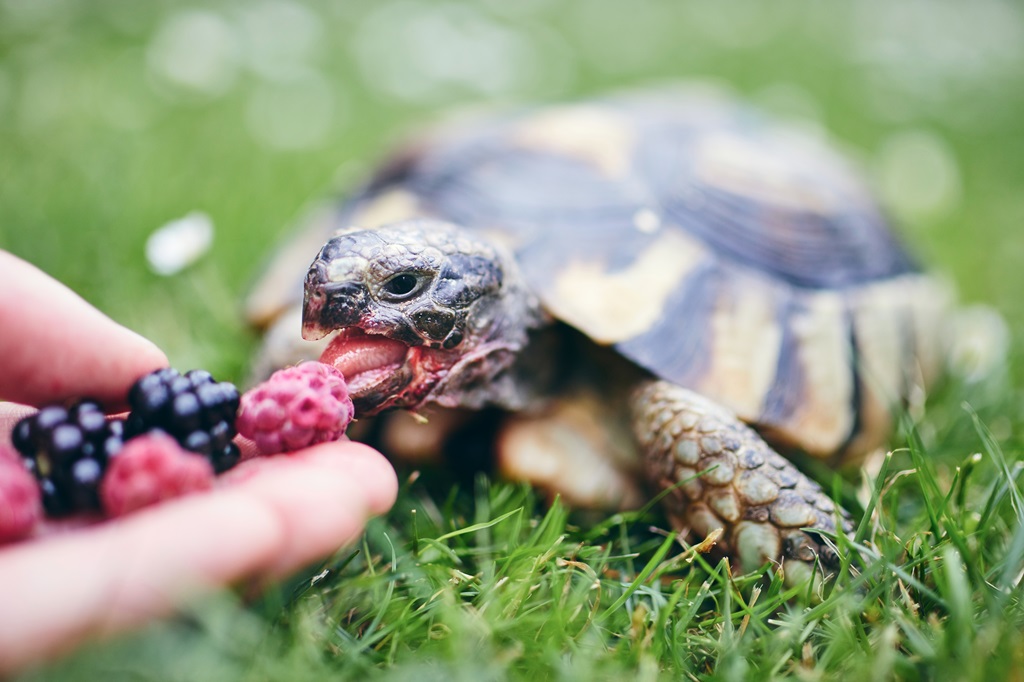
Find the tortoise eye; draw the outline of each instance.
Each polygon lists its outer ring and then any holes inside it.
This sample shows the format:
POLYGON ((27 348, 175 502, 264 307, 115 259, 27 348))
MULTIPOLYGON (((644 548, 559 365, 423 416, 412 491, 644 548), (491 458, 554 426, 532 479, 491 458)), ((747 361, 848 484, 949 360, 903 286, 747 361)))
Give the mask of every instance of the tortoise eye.
POLYGON ((383 289, 389 298, 400 300, 409 297, 420 288, 420 278, 412 274, 403 273, 395 276, 384 283, 383 289))

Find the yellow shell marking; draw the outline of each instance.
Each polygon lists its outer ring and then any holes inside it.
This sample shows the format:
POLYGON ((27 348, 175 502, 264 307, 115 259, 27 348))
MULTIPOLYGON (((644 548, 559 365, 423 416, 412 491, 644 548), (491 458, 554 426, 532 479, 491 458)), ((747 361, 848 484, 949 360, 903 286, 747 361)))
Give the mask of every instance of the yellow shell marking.
POLYGON ((796 337, 795 342, 800 350, 798 359, 803 373, 803 396, 796 411, 778 430, 789 440, 798 444, 812 455, 823 456, 835 452, 848 436, 852 427, 853 414, 850 408, 854 389, 854 379, 851 364, 851 352, 844 310, 845 300, 841 293, 820 291, 809 295, 806 299, 808 310, 792 320, 792 327, 796 337))
POLYGON ((947 278, 930 275, 909 276, 905 294, 909 303, 909 308, 913 321, 914 335, 916 343, 915 354, 920 372, 925 388, 930 387, 940 377, 947 359, 948 341, 945 335, 949 334, 947 325, 955 302, 955 287, 947 278))
POLYGON ((914 372, 906 363, 910 360, 908 304, 904 294, 898 294, 893 281, 865 287, 852 296, 851 305, 857 331, 858 353, 860 361, 859 376, 862 383, 861 420, 861 433, 851 448, 861 454, 880 444, 891 428, 892 412, 900 403, 905 392, 905 384, 914 372))
POLYGON ((547 297, 550 311, 557 317, 586 332, 598 343, 611 344, 631 338, 650 329, 663 315, 667 299, 682 283, 685 278, 705 257, 705 249, 679 230, 666 230, 643 252, 629 268, 608 274, 606 264, 599 262, 571 262, 554 279, 552 295, 547 297))
POLYGON ((519 129, 515 137, 517 144, 530 149, 555 153, 575 158, 593 165, 608 177, 620 177, 629 171, 634 144, 634 133, 623 119, 609 110, 592 106, 565 106, 555 108, 528 119, 519 129))
POLYGON ((707 135, 695 148, 695 166, 698 178, 707 184, 772 206, 827 215, 835 210, 835 204, 845 194, 860 194, 861 189, 844 180, 846 173, 828 173, 827 181, 818 177, 813 183, 800 175, 804 168, 828 168, 835 163, 827 163, 822 151, 802 136, 794 136, 777 133, 772 138, 756 140, 726 132, 707 135))
POLYGON ((353 217, 352 222, 355 227, 363 229, 371 229, 405 220, 423 216, 423 211, 420 206, 417 196, 411 192, 401 189, 391 189, 365 203, 353 217))
POLYGON ((857 335, 863 393, 861 408, 861 434, 846 448, 851 455, 861 456, 882 443, 891 430, 893 412, 914 388, 927 388, 936 375, 941 355, 942 334, 940 321, 944 318, 943 312, 950 304, 952 296, 942 281, 926 275, 908 274, 898 280, 867 286, 851 295, 851 303, 857 335), (916 349, 910 345, 916 341, 916 349))
POLYGON ((756 420, 761 411, 764 398, 772 386, 777 368, 783 332, 775 316, 775 300, 767 283, 762 278, 744 277, 728 286, 719 297, 711 322, 711 347, 715 349, 708 359, 710 366, 698 389, 701 393, 717 400, 748 421, 756 420))

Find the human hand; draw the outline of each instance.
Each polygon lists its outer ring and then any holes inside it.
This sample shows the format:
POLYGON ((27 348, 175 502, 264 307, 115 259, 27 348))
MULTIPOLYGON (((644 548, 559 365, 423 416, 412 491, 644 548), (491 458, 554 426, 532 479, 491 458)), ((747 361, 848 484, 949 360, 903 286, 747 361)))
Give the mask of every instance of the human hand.
MULTIPOLYGON (((398 490, 394 471, 378 452, 354 442, 321 444, 288 456, 250 459, 225 476, 215 490, 178 499, 95 525, 50 524, 33 540, 0 547, 0 675, 66 651, 91 638, 112 634, 168 613, 184 601, 209 590, 246 581, 263 582, 280 578, 357 538, 369 517, 388 511, 398 490)), ((66 288, 28 264, 0 250, 0 380, 0 399, 37 406, 84 396, 95 397, 113 412, 121 408, 131 382, 145 373, 168 364, 166 357, 153 344, 110 320, 66 288)), ((7 443, 12 425, 30 410, 11 403, 0 403, 0 443, 7 443)))

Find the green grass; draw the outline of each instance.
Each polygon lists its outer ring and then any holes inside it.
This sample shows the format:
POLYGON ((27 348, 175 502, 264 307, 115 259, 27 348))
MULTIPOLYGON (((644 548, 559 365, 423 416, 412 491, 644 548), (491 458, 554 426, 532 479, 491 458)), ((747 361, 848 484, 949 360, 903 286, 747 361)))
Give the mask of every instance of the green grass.
MULTIPOLYGON (((400 133, 456 105, 565 98, 664 78, 714 77, 781 114, 808 115, 846 144, 867 167, 921 258, 950 275, 967 301, 992 303, 1018 333, 1024 321, 1020 186, 1024 185, 1024 21, 1019 5, 989 1, 970 5, 867 2, 834 9, 815 2, 737 3, 589 0, 427 3, 317 2, 286 3, 0 0, 0 244, 71 285, 104 311, 159 342, 179 368, 200 367, 240 380, 257 341, 238 314, 241 297, 293 217, 311 199, 351 186, 400 133), (181 275, 163 279, 147 270, 141 251, 150 231, 197 208, 211 214, 218 230, 211 254, 181 275), (444 47, 485 34, 485 50, 510 43, 511 76, 419 78, 430 85, 418 99, 395 98, 387 91, 444 47), (158 38, 188 11, 229 46, 224 80, 174 84, 166 74, 198 47, 161 63, 158 38), (260 115, 283 116, 285 133, 317 128, 316 98, 290 112, 280 89, 298 82, 326 87, 333 114, 314 142, 292 150, 268 145, 260 115), (449 38, 415 53, 415 25, 443 16, 449 38)), ((925 417, 893 438, 894 454, 863 482, 856 473, 823 481, 852 506, 860 523, 854 540, 838 539, 848 563, 824 590, 786 589, 772 565, 747 576, 673 542, 657 509, 611 517, 573 513, 516 485, 438 472, 402 471, 403 489, 393 512, 371 525, 361 543, 251 602, 226 592, 176 618, 25 675, 27 679, 451 679, 926 679, 1020 679, 1024 669, 1022 444, 1021 345, 1013 343, 1008 366, 980 384, 953 380, 929 400, 925 417)), ((458 54, 449 69, 481 59, 458 54)))
POLYGON ((959 461, 934 461, 918 442, 887 457, 866 501, 869 509, 853 540, 837 539, 846 557, 838 578, 825 586, 786 588, 775 565, 744 575, 732 574, 729 564, 677 546, 656 513, 637 512, 583 521, 558 504, 543 504, 529 488, 480 479, 464 490, 407 481, 393 513, 372 525, 361 543, 245 608, 227 597, 126 641, 85 651, 45 676, 89 678, 114 671, 147 679, 365 679, 737 679, 778 677, 861 679, 1015 679, 1024 663, 1024 611, 1019 581, 1024 562, 1024 502, 1020 487, 1021 467, 1011 465, 981 425, 973 440, 982 454, 959 461))

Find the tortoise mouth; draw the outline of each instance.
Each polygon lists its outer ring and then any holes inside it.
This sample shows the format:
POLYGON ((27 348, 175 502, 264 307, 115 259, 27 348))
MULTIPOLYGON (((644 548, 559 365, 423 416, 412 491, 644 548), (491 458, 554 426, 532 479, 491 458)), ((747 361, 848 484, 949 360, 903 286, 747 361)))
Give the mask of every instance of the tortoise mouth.
POLYGON ((333 366, 344 375, 357 416, 370 416, 382 411, 396 408, 415 409, 432 399, 432 393, 459 358, 459 353, 417 345, 411 345, 385 335, 369 332, 357 327, 347 327, 341 329, 320 356, 320 361, 333 366))
POLYGON ((401 387, 393 386, 395 379, 407 363, 411 347, 403 342, 378 334, 369 334, 357 327, 348 327, 340 330, 320 356, 320 361, 333 366, 344 375, 350 395, 357 404, 366 402, 376 396, 401 387))

